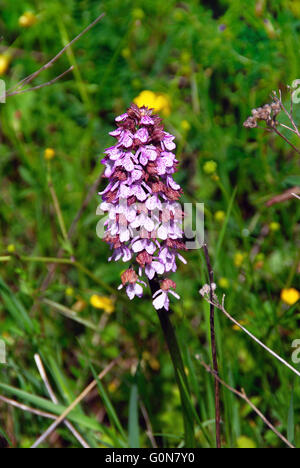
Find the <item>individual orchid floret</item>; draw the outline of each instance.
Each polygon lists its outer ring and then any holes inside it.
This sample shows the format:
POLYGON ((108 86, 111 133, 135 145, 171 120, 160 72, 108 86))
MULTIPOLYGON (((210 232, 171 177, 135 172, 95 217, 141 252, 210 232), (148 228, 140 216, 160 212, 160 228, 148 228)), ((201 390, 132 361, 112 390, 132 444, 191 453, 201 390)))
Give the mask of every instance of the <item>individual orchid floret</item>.
POLYGON ((173 177, 178 165, 174 151, 176 147, 174 136, 164 130, 161 118, 146 107, 138 107, 133 103, 127 111, 115 119, 117 128, 109 134, 116 139, 116 144, 106 149, 102 162, 105 166, 103 177, 109 180, 107 186, 101 193, 103 199, 101 210, 108 215, 104 223, 105 231, 104 239, 113 251, 109 260, 131 262, 130 268, 123 274, 120 289, 126 286, 126 291, 130 299, 142 296, 144 283, 140 278, 144 276, 150 281, 155 278, 161 281, 161 288, 154 296, 155 308, 159 305, 168 309, 169 305, 169 292, 178 299, 179 296, 169 289, 177 286, 165 276, 177 270, 177 259, 185 263, 185 259, 179 254, 179 250, 186 250, 182 228, 183 213, 179 201, 183 191, 173 177))
POLYGON ((146 283, 139 279, 138 276, 132 268, 131 268, 127 270, 121 275, 122 284, 118 287, 119 291, 121 289, 126 285, 126 292, 130 300, 134 299, 135 296, 141 298, 143 294, 143 289, 141 285, 142 284, 146 287, 146 283))
POLYGON ((176 289, 176 283, 170 279, 164 279, 160 285, 160 289, 153 295, 153 305, 156 310, 160 310, 164 308, 167 310, 169 309, 169 298, 168 294, 172 294, 176 299, 181 299, 179 298, 181 297, 170 288, 176 289))

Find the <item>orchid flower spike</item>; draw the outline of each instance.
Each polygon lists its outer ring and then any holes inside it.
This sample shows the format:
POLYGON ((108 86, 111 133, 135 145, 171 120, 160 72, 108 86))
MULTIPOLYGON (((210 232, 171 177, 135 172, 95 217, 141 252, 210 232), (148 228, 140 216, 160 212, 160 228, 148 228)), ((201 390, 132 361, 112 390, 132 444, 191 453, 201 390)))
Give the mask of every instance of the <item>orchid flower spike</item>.
POLYGON ((153 295, 153 304, 155 308, 169 308, 169 292, 179 300, 179 296, 170 288, 176 289, 176 284, 165 276, 177 270, 176 259, 186 263, 185 259, 179 254, 178 250, 187 250, 183 238, 182 224, 183 212, 178 201, 183 191, 172 177, 177 170, 178 161, 173 151, 176 147, 174 141, 175 137, 164 130, 161 118, 146 107, 138 107, 133 103, 126 112, 115 119, 117 128, 109 134, 116 139, 116 144, 106 149, 102 162, 105 166, 104 177, 109 181, 104 191, 100 193, 103 201, 101 205, 102 211, 108 215, 105 224, 105 234, 104 239, 110 246, 113 251, 109 260, 130 262, 131 266, 121 275, 122 283, 118 289, 125 287, 129 298, 142 297, 144 287, 148 286, 140 278, 145 276, 151 281, 154 277, 161 278, 161 289, 153 295))

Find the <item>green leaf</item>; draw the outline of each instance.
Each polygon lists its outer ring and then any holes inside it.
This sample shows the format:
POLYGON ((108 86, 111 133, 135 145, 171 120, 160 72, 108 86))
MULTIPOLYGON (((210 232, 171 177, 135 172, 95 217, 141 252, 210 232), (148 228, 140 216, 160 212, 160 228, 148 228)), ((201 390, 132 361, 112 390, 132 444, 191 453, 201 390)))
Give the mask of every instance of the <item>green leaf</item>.
POLYGON ((289 442, 293 444, 295 439, 295 432, 294 413, 294 389, 292 389, 290 402, 288 414, 288 418, 287 437, 289 441, 289 442))
POLYGON ((96 372, 95 372, 94 368, 91 363, 90 366, 95 379, 97 382, 97 384, 100 396, 102 399, 109 418, 112 425, 114 425, 120 433, 121 436, 126 440, 127 438, 124 430, 121 424, 116 412, 102 383, 98 377, 96 372))
POLYGON ((136 384, 132 384, 130 393, 129 410, 128 427, 129 435, 129 444, 130 448, 140 448, 139 439, 139 432, 138 409, 138 388, 136 384))

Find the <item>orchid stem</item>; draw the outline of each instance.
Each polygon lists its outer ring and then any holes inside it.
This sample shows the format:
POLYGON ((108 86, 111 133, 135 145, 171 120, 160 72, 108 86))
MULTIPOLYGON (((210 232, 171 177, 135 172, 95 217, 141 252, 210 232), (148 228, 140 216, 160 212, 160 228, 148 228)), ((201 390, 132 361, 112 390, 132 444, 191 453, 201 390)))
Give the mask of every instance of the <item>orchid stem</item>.
MULTIPOLYGON (((193 416, 191 412, 189 397, 189 389, 188 380, 185 371, 182 357, 174 328, 170 319, 170 313, 164 309, 157 310, 157 312, 164 335, 171 357, 174 369, 176 382, 180 392, 181 401, 182 405, 186 448, 191 448, 195 447, 194 431, 193 416)), ((160 288, 158 279, 155 277, 154 279, 149 281, 150 286, 153 296, 160 288)))

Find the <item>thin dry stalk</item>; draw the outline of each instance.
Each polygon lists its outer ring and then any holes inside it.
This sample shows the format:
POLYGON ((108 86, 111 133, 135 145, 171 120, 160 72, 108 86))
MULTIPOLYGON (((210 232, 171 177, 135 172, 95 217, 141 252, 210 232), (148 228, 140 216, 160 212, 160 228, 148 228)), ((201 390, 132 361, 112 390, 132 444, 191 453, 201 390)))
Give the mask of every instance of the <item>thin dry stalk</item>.
MULTIPOLYGON (((215 375, 218 375, 218 367, 217 354, 215 332, 215 313, 213 301, 213 293, 214 273, 211 264, 207 246, 208 245, 204 244, 203 249, 209 276, 210 296, 210 326, 211 340, 212 358, 214 371, 215 375)), ((219 382, 217 378, 215 378, 215 409, 216 431, 216 444, 217 448, 221 448, 221 424, 220 401, 220 387, 219 382)))
POLYGON ((229 385, 217 376, 213 370, 204 362, 197 355, 196 357, 198 361, 206 370, 208 372, 214 376, 214 378, 218 380, 220 384, 227 388, 230 391, 245 401, 253 410, 263 421, 287 446, 294 449, 296 447, 289 442, 272 424, 263 414, 252 402, 246 394, 243 388, 241 392, 240 392, 229 385))
MULTIPOLYGON (((270 354, 283 364, 299 377, 300 377, 300 372, 291 365, 268 347, 261 341, 257 338, 229 314, 224 307, 225 295, 223 295, 222 301, 222 305, 218 302, 216 297, 215 296, 213 302, 212 300, 213 305, 217 308, 233 323, 242 330, 252 339, 263 348, 270 354)), ((206 300, 210 303, 211 303, 210 299, 206 297, 206 300)))
MULTIPOLYGON (((34 358, 41 377, 48 393, 53 403, 57 404, 59 403, 57 398, 53 390, 49 381, 44 367, 41 359, 39 355, 35 353, 34 358)), ((84 448, 90 448, 90 447, 84 439, 75 428, 72 423, 68 422, 70 421, 65 420, 64 423, 65 425, 84 448)))
MULTIPOLYGON (((76 42, 85 34, 97 24, 99 23, 101 19, 105 16, 105 12, 100 15, 78 35, 67 44, 64 48, 60 50, 57 55, 39 69, 30 75, 21 80, 21 81, 7 91, 5 94, 6 97, 11 96, 15 94, 20 94, 20 90, 23 90, 24 87, 31 82, 43 71, 53 66, 53 65, 66 51, 68 49, 76 42)), ((71 71, 72 67, 71 68, 55 79, 55 81, 70 71, 71 71)), ((31 89, 31 90, 40 89, 41 85, 31 89)), ((44 86, 51 84, 52 83, 46 83, 44 86)))
MULTIPOLYGON (((73 409, 93 390, 97 385, 97 379, 94 379, 83 391, 72 403, 49 427, 36 441, 31 448, 36 448, 47 439, 47 438, 66 418, 73 409)), ((121 355, 115 359, 98 375, 98 379, 101 380, 116 364, 120 360, 121 355)))
POLYGON ((24 404, 17 402, 16 400, 10 399, 4 396, 0 395, 0 400, 9 405, 17 408, 23 411, 25 411, 38 416, 44 417, 50 419, 54 419, 54 421, 57 417, 56 415, 51 413, 42 411, 35 408, 30 407, 24 404))

